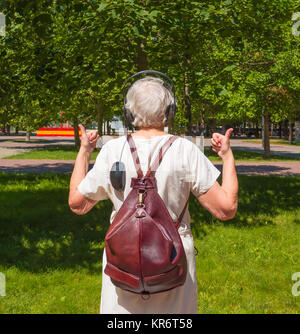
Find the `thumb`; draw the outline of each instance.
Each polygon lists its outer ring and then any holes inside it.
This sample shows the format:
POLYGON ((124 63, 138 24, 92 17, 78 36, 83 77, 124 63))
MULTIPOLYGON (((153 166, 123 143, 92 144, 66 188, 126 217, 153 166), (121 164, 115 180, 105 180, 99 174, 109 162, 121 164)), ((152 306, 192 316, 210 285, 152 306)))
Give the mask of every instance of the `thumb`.
POLYGON ((86 136, 85 137, 87 136, 86 133, 85 129, 83 125, 79 124, 78 127, 80 128, 82 136, 86 136))
POLYGON ((233 128, 230 128, 226 131, 225 136, 228 140, 229 139, 232 132, 233 132, 233 128))

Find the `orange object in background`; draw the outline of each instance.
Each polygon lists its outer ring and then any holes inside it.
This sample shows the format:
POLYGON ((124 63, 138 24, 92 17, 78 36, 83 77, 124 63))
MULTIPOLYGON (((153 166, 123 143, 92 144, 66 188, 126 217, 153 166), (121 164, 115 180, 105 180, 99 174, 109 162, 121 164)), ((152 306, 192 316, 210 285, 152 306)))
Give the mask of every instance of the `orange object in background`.
MULTIPOLYGON (((37 136, 55 136, 70 137, 74 137, 74 128, 68 127, 70 128, 41 128, 37 130, 37 136)), ((81 132, 79 129, 79 136, 81 136, 81 132)))

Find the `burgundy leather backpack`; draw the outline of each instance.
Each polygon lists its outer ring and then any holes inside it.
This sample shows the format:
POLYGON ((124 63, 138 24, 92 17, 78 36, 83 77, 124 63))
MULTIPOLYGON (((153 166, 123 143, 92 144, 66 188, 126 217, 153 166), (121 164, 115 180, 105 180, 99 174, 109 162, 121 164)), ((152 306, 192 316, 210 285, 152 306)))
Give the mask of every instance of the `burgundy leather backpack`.
POLYGON ((186 256, 178 229, 188 203, 188 200, 177 222, 173 221, 162 199, 158 194, 155 176, 155 172, 167 150, 178 137, 173 136, 160 148, 159 153, 145 176, 143 176, 137 151, 132 137, 128 134, 127 139, 132 154, 138 177, 131 179, 131 190, 115 217, 107 232, 105 239, 105 246, 107 261, 105 272, 110 277, 113 284, 120 288, 139 294, 151 294, 169 290, 184 284, 187 272, 187 265, 186 256))

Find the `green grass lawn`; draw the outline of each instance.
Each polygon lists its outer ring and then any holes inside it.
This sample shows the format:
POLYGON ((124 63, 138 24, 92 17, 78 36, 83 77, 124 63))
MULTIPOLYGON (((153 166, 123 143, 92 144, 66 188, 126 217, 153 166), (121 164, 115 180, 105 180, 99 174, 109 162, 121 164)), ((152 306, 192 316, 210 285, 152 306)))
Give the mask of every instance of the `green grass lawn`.
MULTIPOLYGON (((250 161, 254 162, 273 161, 299 161, 299 159, 298 158, 282 156, 278 155, 271 155, 271 159, 266 159, 264 158, 262 153, 243 151, 245 150, 234 150, 233 148, 233 152, 235 159, 235 161, 250 161)), ((211 148, 205 148, 205 154, 211 161, 216 162, 220 162, 222 161, 217 155, 211 148)))
MULTIPOLYGON (((78 151, 74 146, 52 146, 54 147, 49 147, 35 150, 11 156, 5 157, 5 159, 43 159, 66 160, 75 160, 77 155, 78 151)), ((99 150, 95 150, 92 154, 91 156, 91 160, 95 160, 97 155, 99 152, 99 150)))
MULTIPOLYGON (((0 297, 0 313, 98 313, 101 289, 101 263, 105 234, 108 227, 111 205, 109 201, 100 202, 85 216, 77 216, 70 211, 67 204, 69 175, 21 175, 1 173, 0 178, 0 271, 6 275, 6 297, 0 297)), ((239 178, 240 185, 238 214, 233 220, 226 222, 218 221, 202 208, 195 198, 191 195, 190 206, 193 233, 199 253, 197 257, 198 299, 198 313, 300 313, 300 297, 294 297, 291 292, 294 283, 291 279, 293 272, 300 272, 300 208, 299 204, 300 190, 300 177, 260 176, 241 176, 239 178)))
MULTIPOLYGON (((72 146, 59 146, 55 147, 49 147, 45 149, 40 149, 15 155, 13 156, 5 157, 5 159, 44 159, 67 160, 75 160, 78 152, 76 148, 72 146)), ((236 161, 255 161, 259 162, 266 161, 262 154, 254 152, 250 152, 239 150, 233 150, 236 161)), ((222 160, 217 156, 217 154, 210 148, 205 147, 205 155, 212 161, 217 162, 222 160)), ((272 155, 271 159, 266 160, 269 161, 299 161, 299 159, 293 158, 276 155, 272 155)), ((100 152, 97 150, 91 155, 91 160, 95 160, 97 155, 100 152)))
MULTIPOLYGON (((296 146, 300 146, 300 143, 293 142, 291 145, 288 140, 278 139, 272 139, 271 138, 270 143, 276 145, 281 145, 296 146)), ((245 142, 251 143, 262 144, 262 140, 242 140, 245 142)))
MULTIPOLYGON (((234 150, 233 148, 233 154, 236 162, 237 161, 250 161, 254 162, 273 161, 299 161, 299 159, 298 158, 290 157, 286 157, 281 155, 277 155, 273 154, 270 159, 265 159, 262 153, 244 151, 242 150, 234 150)), ((212 148, 205 148, 205 154, 209 159, 210 160, 216 162, 221 162, 222 160, 216 155, 217 154, 210 149, 212 148)))

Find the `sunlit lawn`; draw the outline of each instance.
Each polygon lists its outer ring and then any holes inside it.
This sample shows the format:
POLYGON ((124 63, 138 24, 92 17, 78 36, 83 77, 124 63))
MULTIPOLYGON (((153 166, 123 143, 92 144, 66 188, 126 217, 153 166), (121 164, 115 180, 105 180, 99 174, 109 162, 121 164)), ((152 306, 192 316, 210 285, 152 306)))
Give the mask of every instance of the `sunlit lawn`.
MULTIPOLYGON (((300 146, 300 143, 298 142, 293 142, 291 145, 288 140, 280 139, 271 139, 270 142, 272 146, 272 144, 277 145, 281 145, 296 146, 300 146)), ((247 139, 242 141, 252 143, 262 144, 262 140, 257 139, 251 140, 247 139)))
MULTIPOLYGON (((244 150, 236 149, 232 148, 235 159, 235 161, 239 162, 240 161, 261 162, 268 161, 274 162, 279 161, 300 161, 300 159, 298 158, 272 154, 270 159, 265 159, 262 153, 255 152, 251 152, 244 150)), ((217 154, 210 149, 212 148, 205 148, 205 154, 211 161, 215 162, 219 162, 223 161, 216 155, 217 154)))
MULTIPOLYGON (((75 160, 78 151, 75 147, 71 146, 58 146, 56 147, 50 147, 36 150, 19 154, 12 156, 7 157, 4 159, 44 159, 67 160, 75 160)), ((266 161, 261 153, 251 152, 240 150, 234 150, 235 161, 266 161)), ((217 162, 222 160, 210 148, 206 147, 205 150, 205 155, 212 161, 217 162)), ((292 157, 287 157, 276 155, 272 155, 271 159, 268 159, 268 161, 291 161, 300 160, 292 157)), ((97 150, 91 155, 91 160, 95 160, 97 155, 100 152, 97 150)))
MULTIPOLYGON (((108 227, 111 205, 109 201, 100 202, 90 213, 83 216, 77 216, 70 211, 67 204, 69 175, 18 175, 1 173, 0 178, 0 271, 6 275, 6 297, 0 297, 0 313, 98 313, 101 289, 101 262, 105 234, 108 227)), ((197 249, 198 307, 199 313, 300 313, 300 297, 294 297, 291 292, 293 282, 291 277, 294 272, 300 272, 300 209, 299 205, 300 187, 300 177, 258 176, 239 176, 240 185, 238 214, 232 221, 222 222, 211 217, 191 195, 190 204, 193 232, 197 249)))
MULTIPOLYGON (((75 147, 76 146, 51 146, 53 147, 42 148, 27 152, 7 157, 4 158, 7 159, 42 159, 67 160, 75 160, 77 155, 78 151, 75 147)), ((100 152, 97 150, 93 152, 91 156, 91 160, 95 160, 97 155, 100 152)))

